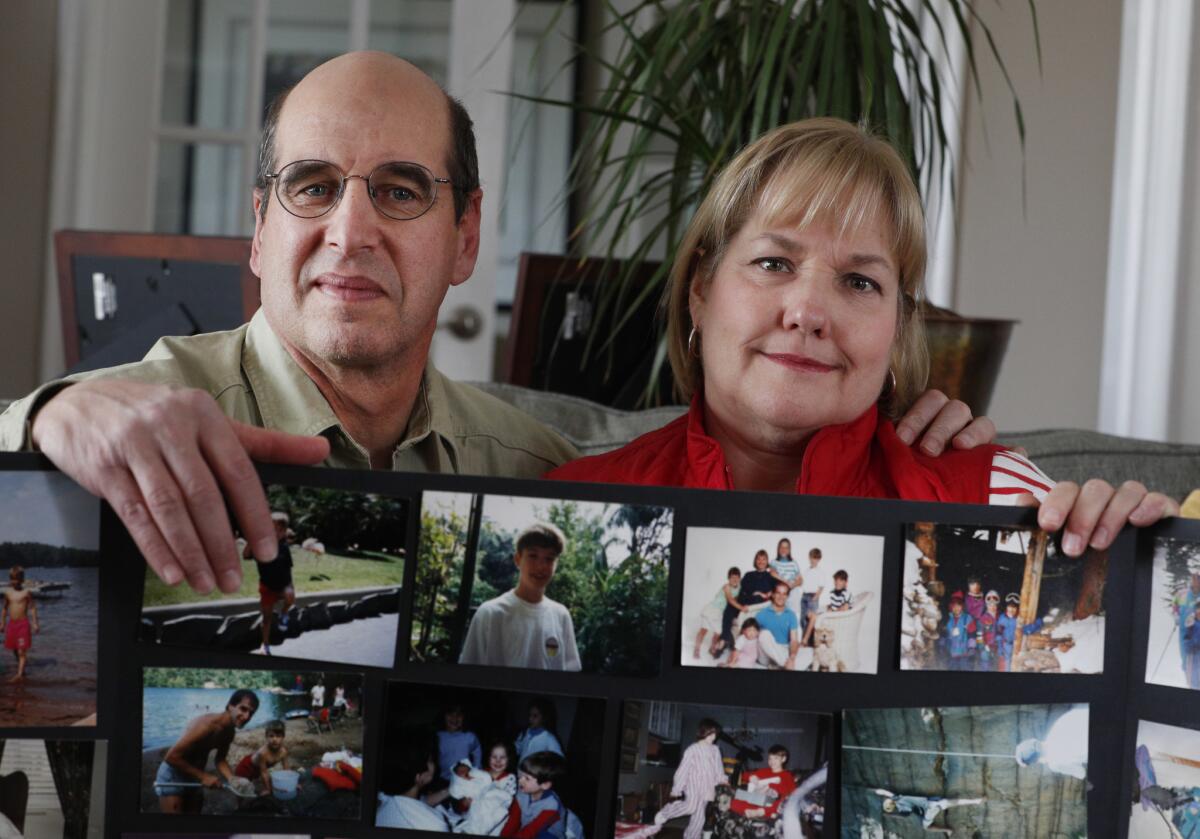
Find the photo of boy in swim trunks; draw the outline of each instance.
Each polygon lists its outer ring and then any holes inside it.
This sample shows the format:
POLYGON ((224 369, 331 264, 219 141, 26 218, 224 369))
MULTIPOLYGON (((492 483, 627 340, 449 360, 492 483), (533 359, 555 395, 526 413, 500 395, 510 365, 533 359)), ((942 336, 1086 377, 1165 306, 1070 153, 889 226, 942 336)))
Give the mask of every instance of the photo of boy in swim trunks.
POLYGON ((6 649, 12 651, 17 661, 18 667, 16 674, 9 678, 8 682, 17 682, 24 678, 28 653, 32 642, 31 625, 33 633, 41 632, 35 603, 31 593, 24 589, 24 570, 20 565, 12 567, 9 573, 10 587, 4 591, 4 601, 0 609, 0 629, 5 635, 4 645, 6 649))
POLYGON ((261 780, 262 785, 259 791, 259 796, 270 796, 273 791, 270 770, 277 767, 285 770, 289 768, 287 748, 283 746, 286 730, 283 720, 275 719, 265 725, 265 743, 261 748, 242 757, 234 770, 235 776, 253 781, 261 780))

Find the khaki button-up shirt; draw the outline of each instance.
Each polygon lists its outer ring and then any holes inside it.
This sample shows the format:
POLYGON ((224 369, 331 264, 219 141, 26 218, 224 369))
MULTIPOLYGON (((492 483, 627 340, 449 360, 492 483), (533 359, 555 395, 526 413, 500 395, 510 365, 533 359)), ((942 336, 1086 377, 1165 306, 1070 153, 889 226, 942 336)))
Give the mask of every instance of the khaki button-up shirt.
MULTIPOLYGON (((29 420, 36 406, 72 381, 103 377, 128 379, 202 389, 211 395, 228 416, 245 423, 302 435, 326 435, 332 449, 326 466, 370 469, 368 452, 346 433, 324 396, 284 348, 259 309, 248 324, 231 331, 159 340, 142 361, 51 382, 11 405, 0 417, 0 451, 30 450, 29 420)), ((579 455, 564 439, 523 412, 475 388, 448 380, 428 363, 402 439, 395 447, 391 463, 394 470, 520 477, 535 477, 579 455)))

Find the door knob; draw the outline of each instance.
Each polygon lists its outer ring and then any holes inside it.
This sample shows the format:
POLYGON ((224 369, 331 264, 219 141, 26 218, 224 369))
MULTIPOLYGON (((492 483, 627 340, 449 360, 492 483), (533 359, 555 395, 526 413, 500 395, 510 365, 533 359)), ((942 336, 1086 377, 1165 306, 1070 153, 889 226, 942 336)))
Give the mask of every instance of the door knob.
POLYGON ((460 306, 451 311, 449 319, 438 322, 437 328, 446 330, 459 340, 470 340, 478 336, 483 327, 483 318, 477 310, 470 306, 460 306))

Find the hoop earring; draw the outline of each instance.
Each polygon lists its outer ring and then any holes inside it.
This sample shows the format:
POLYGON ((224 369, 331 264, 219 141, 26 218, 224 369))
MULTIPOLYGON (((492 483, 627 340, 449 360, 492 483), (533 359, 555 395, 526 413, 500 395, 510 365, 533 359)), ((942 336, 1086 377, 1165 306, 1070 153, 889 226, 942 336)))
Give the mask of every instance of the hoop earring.
POLYGON ((881 402, 890 398, 896 393, 897 385, 897 380, 893 369, 889 367, 889 378, 885 381, 885 385, 879 397, 881 402))
POLYGON ((696 327, 693 325, 688 337, 687 347, 688 355, 695 358, 700 358, 699 349, 699 333, 696 327))

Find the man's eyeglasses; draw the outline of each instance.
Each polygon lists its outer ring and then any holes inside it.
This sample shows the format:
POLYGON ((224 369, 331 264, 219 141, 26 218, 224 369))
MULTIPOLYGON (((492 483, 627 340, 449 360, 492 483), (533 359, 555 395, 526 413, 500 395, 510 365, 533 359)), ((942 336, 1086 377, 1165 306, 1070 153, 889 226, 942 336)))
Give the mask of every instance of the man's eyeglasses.
POLYGON ((449 178, 436 178, 428 168, 416 163, 399 161, 380 164, 368 176, 345 174, 332 163, 319 160, 300 160, 288 164, 267 178, 274 181, 276 196, 286 211, 300 218, 317 218, 327 213, 336 206, 344 194, 347 181, 357 178, 365 181, 370 199, 377 210, 386 217, 397 220, 411 220, 419 217, 428 211, 436 201, 438 184, 446 184, 456 188, 449 178))

